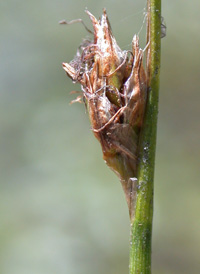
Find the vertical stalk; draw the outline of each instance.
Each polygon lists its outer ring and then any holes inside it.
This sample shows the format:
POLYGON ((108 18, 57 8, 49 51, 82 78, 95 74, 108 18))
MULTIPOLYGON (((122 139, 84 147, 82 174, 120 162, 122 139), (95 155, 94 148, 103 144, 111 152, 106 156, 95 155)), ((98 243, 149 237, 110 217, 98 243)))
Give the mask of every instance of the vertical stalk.
POLYGON ((149 43, 147 54, 147 64, 148 86, 148 95, 146 111, 144 121, 144 125, 141 134, 140 148, 139 153, 138 184, 134 217, 131 220, 131 231, 130 254, 129 274, 151 274, 151 244, 152 228, 153 206, 153 191, 154 169, 156 142, 157 121, 158 107, 159 84, 160 64, 161 17, 161 0, 147 0, 148 13, 147 18, 147 43, 149 43))

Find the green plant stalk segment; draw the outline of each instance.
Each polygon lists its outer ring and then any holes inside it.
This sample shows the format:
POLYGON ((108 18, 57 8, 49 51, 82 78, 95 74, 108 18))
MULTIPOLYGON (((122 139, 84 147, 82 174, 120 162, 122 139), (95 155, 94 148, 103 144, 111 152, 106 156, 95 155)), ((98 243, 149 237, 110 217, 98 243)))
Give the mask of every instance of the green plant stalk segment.
POLYGON ((134 217, 131 221, 131 234, 130 251, 129 274, 151 274, 151 247, 152 229, 153 207, 153 190, 154 168, 156 145, 157 118, 158 110, 159 81, 160 67, 160 57, 161 23, 161 0, 147 0, 148 8, 148 21, 149 25, 147 29, 149 32, 149 60, 147 66, 147 71, 149 76, 148 81, 148 97, 146 111, 144 121, 144 126, 142 130, 141 135, 139 158, 138 179, 138 184, 134 217))

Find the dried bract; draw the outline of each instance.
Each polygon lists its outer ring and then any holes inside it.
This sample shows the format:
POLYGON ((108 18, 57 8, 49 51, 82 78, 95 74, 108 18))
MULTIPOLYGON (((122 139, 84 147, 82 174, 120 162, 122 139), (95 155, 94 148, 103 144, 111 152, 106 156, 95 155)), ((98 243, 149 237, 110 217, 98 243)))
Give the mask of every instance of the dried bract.
POLYGON ((147 87, 146 86, 146 75, 143 66, 143 50, 139 48, 139 38, 135 35, 132 42, 132 52, 121 50, 112 34, 110 25, 105 9, 101 19, 98 20, 88 11, 86 11, 92 21, 94 32, 94 36, 93 41, 85 40, 78 49, 76 57, 69 63, 63 63, 63 67, 67 74, 73 81, 81 84, 84 100, 86 104, 94 134, 101 144, 104 158, 109 167, 111 167, 120 178, 125 192, 127 201, 130 209, 133 192, 133 178, 137 177, 138 149, 138 145, 140 134, 140 130, 142 126, 146 100, 147 87))

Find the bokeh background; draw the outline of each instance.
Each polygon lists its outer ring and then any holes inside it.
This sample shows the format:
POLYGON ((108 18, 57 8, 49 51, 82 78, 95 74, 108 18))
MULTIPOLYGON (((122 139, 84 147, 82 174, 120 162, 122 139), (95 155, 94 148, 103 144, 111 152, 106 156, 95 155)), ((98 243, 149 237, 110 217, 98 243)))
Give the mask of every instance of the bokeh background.
MULTIPOLYGON (((144 22, 145 0, 110 0, 106 1, 76 0, 38 1, 10 0, 0 2, 0 31, 1 35, 0 54, 0 169, 0 274, 101 274, 105 273, 114 274, 128 273, 129 233, 129 217, 124 195, 117 178, 103 162, 100 147, 92 134, 84 106, 79 104, 68 105, 75 96, 68 93, 73 90, 81 90, 78 85, 73 85, 62 70, 61 63, 72 59, 82 39, 88 35, 81 24, 62 26, 58 24, 58 20, 82 18, 87 25, 92 27, 84 11, 86 7, 97 17, 101 15, 103 7, 107 8, 113 32, 123 50, 131 48, 131 41, 134 33, 140 33, 141 47, 145 46, 145 27, 144 22)), ((200 186, 199 182, 200 164, 200 121, 200 95, 199 91, 200 71, 200 23, 199 16, 200 4, 199 0, 179 1, 162 1, 163 13, 167 27, 167 36, 162 41, 162 60, 157 150, 155 180, 155 201, 153 233, 153 274, 167 274, 200 273, 200 186)))

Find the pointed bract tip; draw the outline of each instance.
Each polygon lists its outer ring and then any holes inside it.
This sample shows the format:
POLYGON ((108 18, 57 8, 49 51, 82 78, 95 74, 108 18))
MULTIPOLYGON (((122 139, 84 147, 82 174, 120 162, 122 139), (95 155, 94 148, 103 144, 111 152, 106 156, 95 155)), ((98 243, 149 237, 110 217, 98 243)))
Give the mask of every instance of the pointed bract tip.
POLYGON ((62 63, 62 66, 65 71, 70 78, 72 78, 72 80, 75 80, 76 72, 74 68, 67 63, 62 63))
POLYGON ((90 11, 86 9, 85 11, 86 13, 90 18, 93 23, 98 23, 98 21, 94 15, 90 12, 88 12, 90 11))

